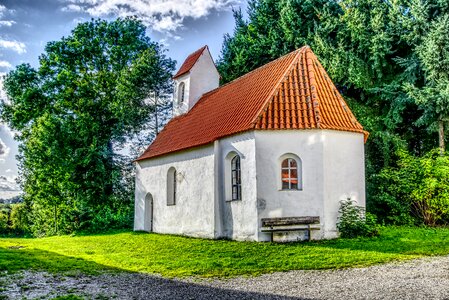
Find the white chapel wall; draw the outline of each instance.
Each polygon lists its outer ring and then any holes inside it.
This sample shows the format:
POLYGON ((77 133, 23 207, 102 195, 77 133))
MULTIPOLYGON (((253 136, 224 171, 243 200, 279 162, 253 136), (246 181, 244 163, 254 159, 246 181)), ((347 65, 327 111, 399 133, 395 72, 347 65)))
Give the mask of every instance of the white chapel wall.
MULTIPOLYGON (((323 153, 323 132, 320 130, 261 130, 255 132, 256 142, 257 176, 257 186, 258 192, 257 196, 258 220, 262 218, 286 217, 309 216, 319 216, 321 220, 324 218, 323 207, 324 189, 323 176, 324 178, 323 153), (280 180, 281 168, 280 169, 281 159, 286 154, 293 154, 301 158, 303 183, 302 190, 281 190, 280 180)), ((265 241, 270 239, 270 234, 259 232, 259 240, 265 241)), ((312 238, 320 238, 323 233, 314 231, 312 238)))
POLYGON ((212 59, 207 50, 205 50, 190 71, 190 84, 189 99, 190 105, 189 110, 193 107, 202 95, 218 87, 219 85, 219 74, 216 68, 212 59))
POLYGON ((245 133, 234 135, 220 140, 221 154, 221 161, 223 165, 220 183, 221 185, 222 217, 224 233, 224 237, 240 240, 257 240, 258 225, 257 216, 257 180, 255 148, 254 132, 245 132, 245 133), (241 200, 235 200, 231 201, 231 184, 230 159, 237 154, 241 157, 241 179, 242 195, 241 200))
POLYGON ((214 238, 214 159, 212 146, 198 147, 190 150, 178 152, 148 160, 141 161, 136 164, 135 222, 134 230, 144 230, 144 200, 147 193, 151 193, 153 197, 153 231, 159 233, 179 234, 199 237, 214 238), (167 206, 167 173, 170 167, 175 167, 177 174, 177 187, 176 204, 172 206, 167 206))
POLYGON ((358 205, 365 206, 365 180, 364 145, 364 135, 360 133, 330 130, 323 130, 324 144, 324 195, 325 215, 324 222, 326 238, 333 238, 337 236, 336 228, 335 226, 340 205, 340 201, 349 198, 356 201, 358 205))
POLYGON ((173 98, 173 116, 175 117, 181 114, 186 113, 189 109, 189 98, 191 87, 190 81, 191 79, 189 73, 187 73, 177 78, 174 83, 175 84, 173 98), (179 97, 180 91, 180 84, 184 82, 184 101, 180 103, 180 95, 179 97))

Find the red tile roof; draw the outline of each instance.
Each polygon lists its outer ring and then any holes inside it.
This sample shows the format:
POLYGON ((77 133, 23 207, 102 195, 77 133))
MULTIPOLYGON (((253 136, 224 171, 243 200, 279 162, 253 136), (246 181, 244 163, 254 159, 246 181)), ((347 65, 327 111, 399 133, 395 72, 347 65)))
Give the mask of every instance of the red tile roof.
POLYGON ((192 68, 203 52, 207 47, 207 45, 206 45, 189 55, 184 62, 178 71, 173 77, 173 79, 175 79, 186 73, 190 71, 191 67, 192 68))
POLYGON ((368 134, 357 121, 344 100, 309 47, 305 46, 246 74, 235 80, 203 95, 194 107, 187 113, 171 120, 160 133, 155 140, 137 160, 142 160, 197 146, 208 144, 220 138, 248 130, 322 129, 329 129, 364 133, 366 139, 368 134))

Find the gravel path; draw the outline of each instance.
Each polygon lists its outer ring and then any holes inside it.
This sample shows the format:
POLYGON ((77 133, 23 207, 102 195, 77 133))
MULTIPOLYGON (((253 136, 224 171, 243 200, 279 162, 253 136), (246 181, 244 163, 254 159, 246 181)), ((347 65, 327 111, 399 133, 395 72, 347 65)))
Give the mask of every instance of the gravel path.
POLYGON ((186 279, 180 280, 172 280, 150 275, 122 273, 113 275, 107 274, 96 276, 56 276, 41 272, 24 272, 0 277, 0 299, 50 299, 58 295, 76 294, 89 299, 445 299, 449 300, 449 256, 392 263, 364 268, 358 268, 339 270, 282 272, 247 278, 243 277, 221 280, 186 279))

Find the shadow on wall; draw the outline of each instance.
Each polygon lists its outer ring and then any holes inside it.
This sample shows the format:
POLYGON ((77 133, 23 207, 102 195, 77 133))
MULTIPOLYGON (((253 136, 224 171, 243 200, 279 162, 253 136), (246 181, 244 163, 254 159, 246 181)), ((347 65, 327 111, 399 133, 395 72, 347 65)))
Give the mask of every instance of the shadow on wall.
POLYGON ((234 226, 233 222, 234 222, 232 207, 232 201, 228 201, 224 200, 223 224, 224 234, 225 238, 232 239, 233 237, 234 230, 234 226))
MULTIPOLYGON (((51 287, 49 291, 56 289, 60 285, 60 289, 70 290, 72 294, 84 295, 94 293, 99 295, 110 294, 121 299, 244 299, 283 299, 300 300, 305 298, 290 297, 227 289, 172 279, 167 279, 152 275, 137 273, 122 272, 117 276, 105 276, 89 277, 89 282, 97 282, 96 289, 85 290, 86 279, 78 273, 74 280, 61 280, 60 272, 72 272, 80 271, 86 274, 99 274, 105 271, 120 271, 120 269, 115 269, 79 258, 73 258, 42 250, 14 247, 16 248, 0 248, 0 270, 6 270, 13 272, 24 270, 33 270, 44 271, 55 274, 53 280, 47 284, 51 287), (122 283, 125 278, 128 284, 122 283)), ((21 297, 27 298, 32 296, 36 289, 42 289, 42 282, 28 282, 27 288, 20 291, 21 297)), ((8 287, 14 283, 14 279, 0 291, 0 298, 9 294, 8 287)), ((50 280, 50 275, 46 275, 45 279, 50 280)))

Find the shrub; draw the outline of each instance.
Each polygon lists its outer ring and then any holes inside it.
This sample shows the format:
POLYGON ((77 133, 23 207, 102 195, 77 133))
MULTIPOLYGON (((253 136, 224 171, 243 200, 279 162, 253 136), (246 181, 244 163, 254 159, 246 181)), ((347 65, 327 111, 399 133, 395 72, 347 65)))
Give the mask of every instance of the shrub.
POLYGON ((11 229, 15 234, 20 235, 24 234, 29 233, 30 228, 29 227, 29 217, 30 211, 28 207, 23 203, 18 204, 12 205, 10 216, 11 229))
POLYGON ((9 229, 8 225, 8 221, 9 217, 7 211, 3 210, 0 210, 0 234, 7 234, 9 229))
POLYGON ((369 213, 366 213, 364 207, 357 206, 354 201, 349 198, 340 202, 339 216, 337 224, 337 227, 342 237, 347 238, 352 238, 362 236, 375 236, 379 234, 378 226, 376 224, 376 220, 375 216, 369 213))
POLYGON ((378 214, 385 222, 399 225, 412 223, 429 225, 432 226, 449 223, 449 155, 440 155, 439 150, 434 150, 421 157, 416 157, 403 150, 398 152, 399 159, 396 167, 389 167, 382 170, 377 179, 378 191, 374 197, 376 204, 378 214), (383 211, 385 214, 378 213, 383 211))

